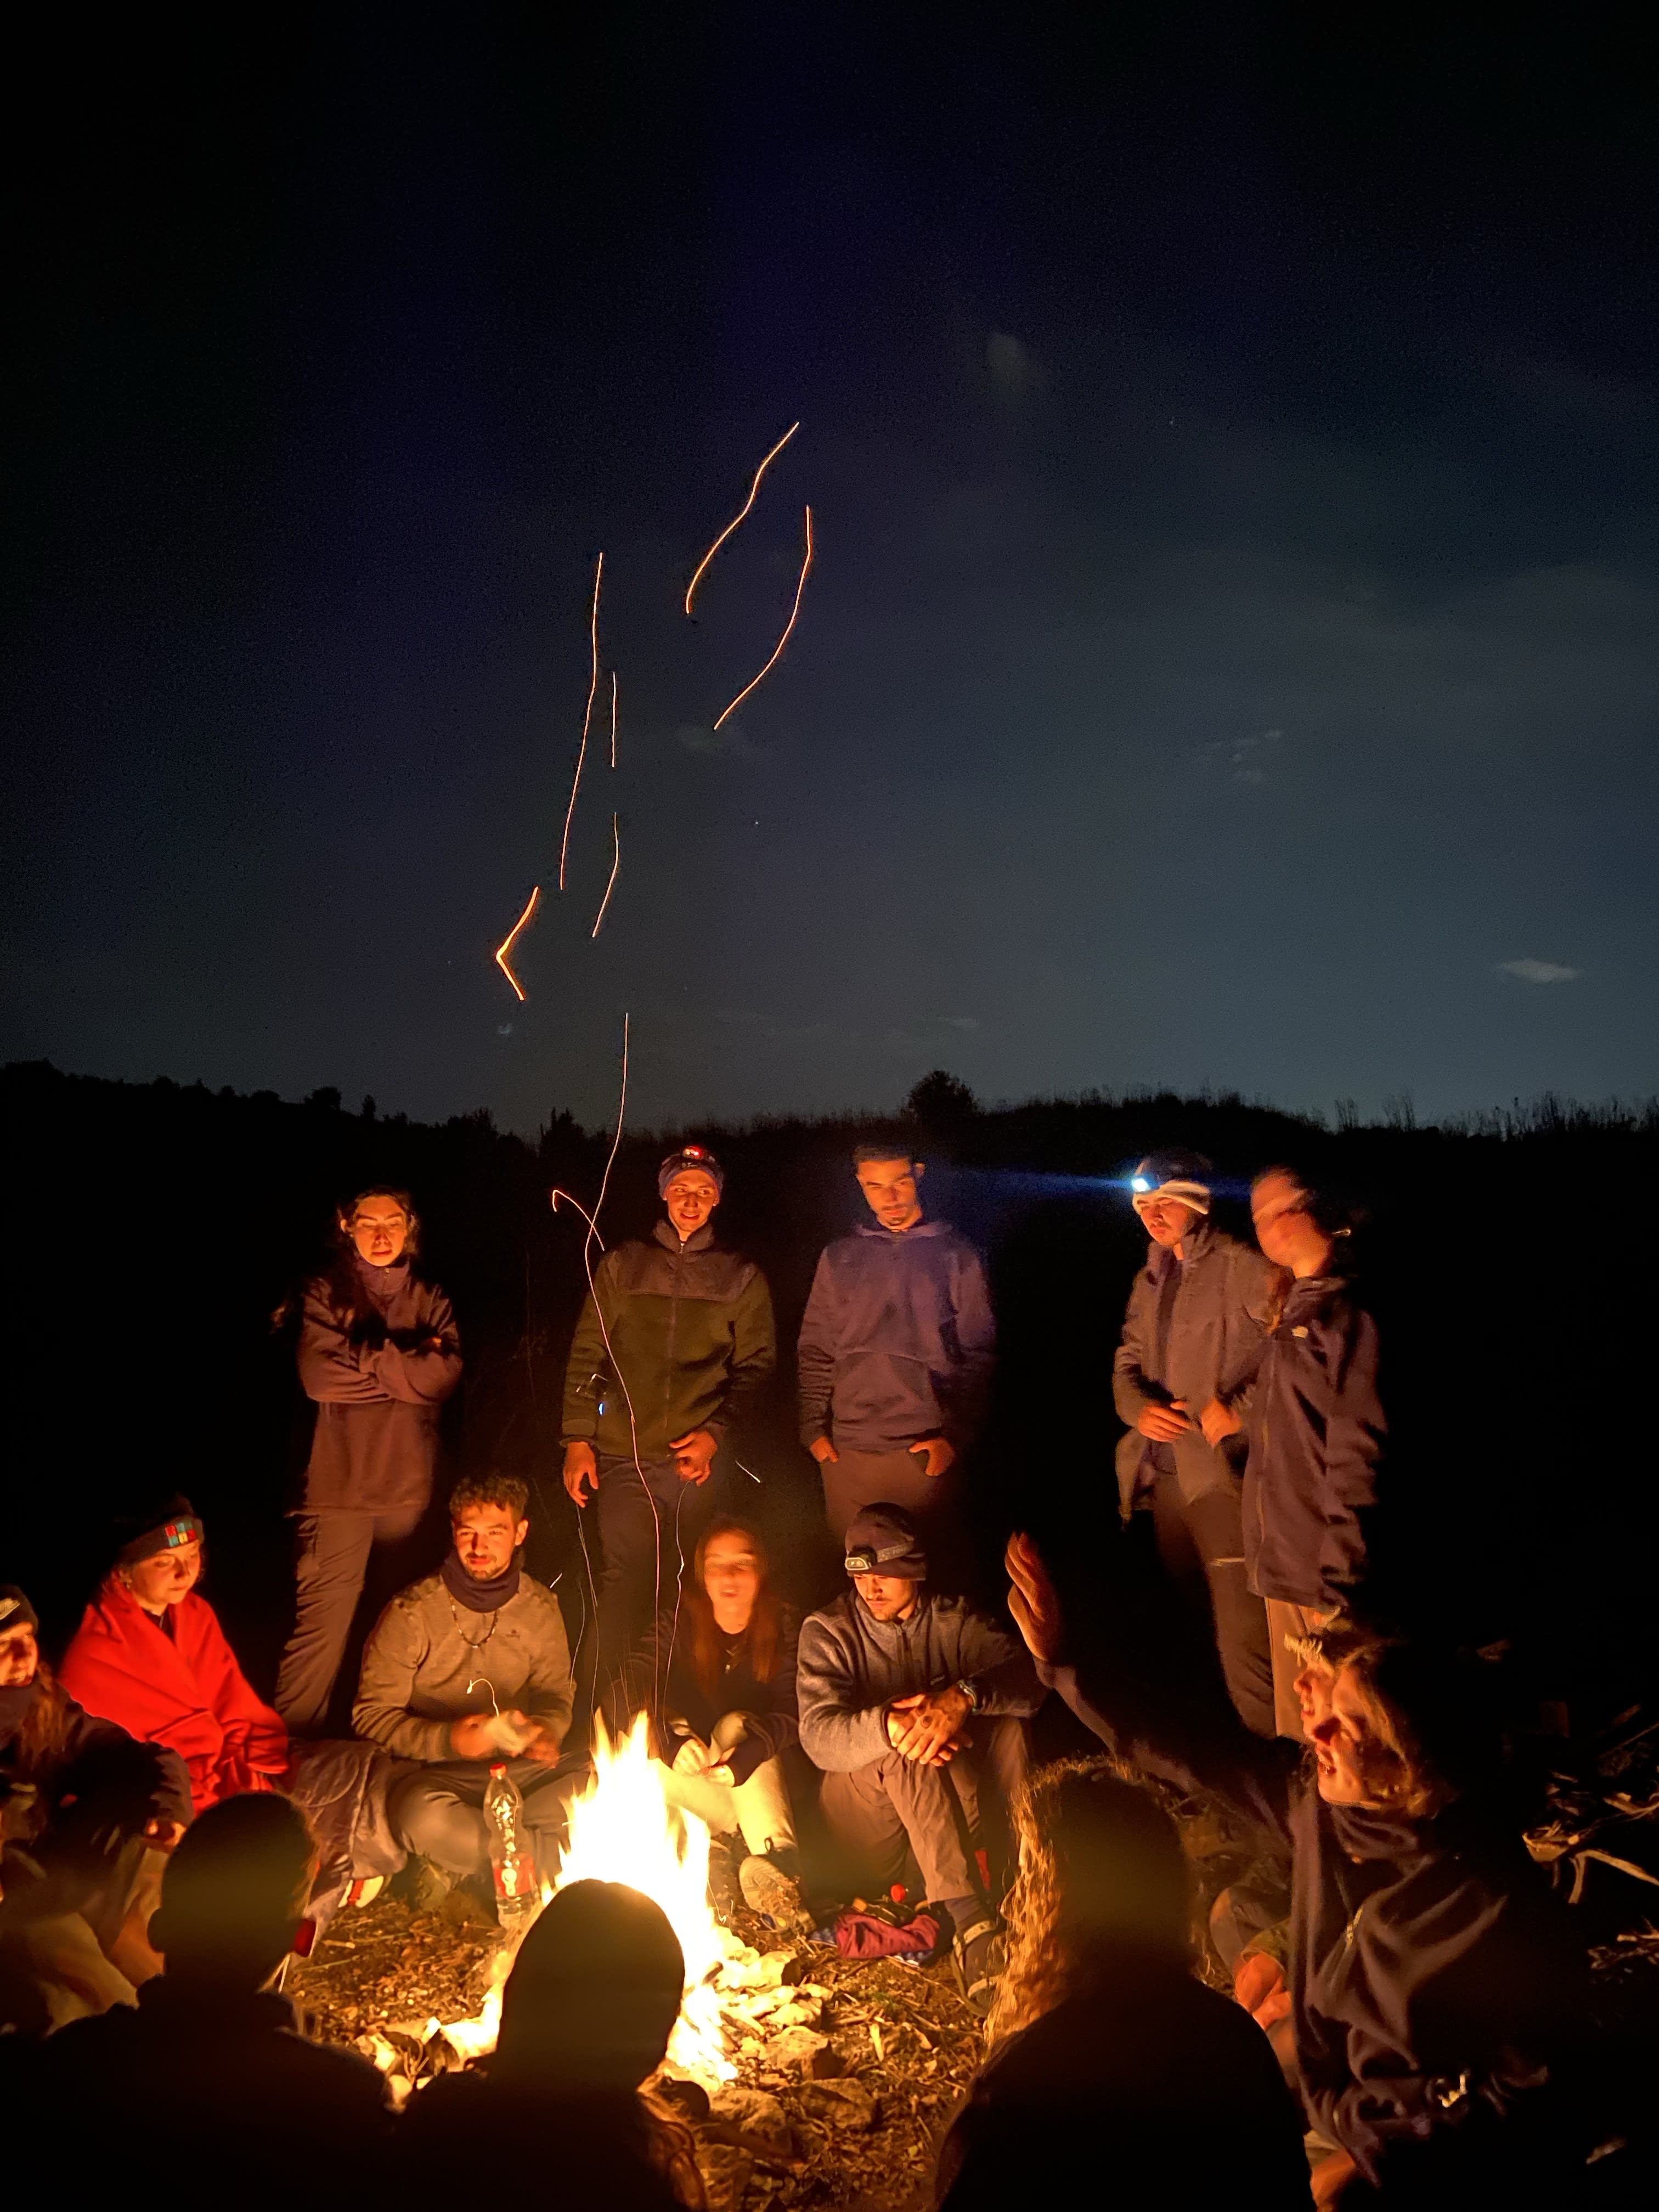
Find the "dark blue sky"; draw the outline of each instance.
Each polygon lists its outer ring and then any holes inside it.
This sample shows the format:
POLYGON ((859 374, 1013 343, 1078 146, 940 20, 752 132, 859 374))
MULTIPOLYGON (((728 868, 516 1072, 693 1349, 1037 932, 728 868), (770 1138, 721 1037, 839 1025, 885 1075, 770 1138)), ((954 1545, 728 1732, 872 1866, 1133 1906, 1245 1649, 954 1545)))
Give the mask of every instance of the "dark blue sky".
POLYGON ((505 10, 444 19, 345 9, 246 45, 65 48, 43 68, 19 194, 21 399, 11 413, 5 653, 13 732, 3 1051, 90 1073, 374 1095, 422 1116, 487 1103, 509 1125, 610 1110, 623 1008, 632 1013, 639 1119, 888 1104, 941 1063, 989 1098, 1141 1084, 1236 1086, 1296 1107, 1410 1092, 1426 1113, 1557 1089, 1585 1097, 1659 1089, 1651 843, 1658 810, 1654 166, 1644 69, 1558 20, 1492 46, 1442 13, 1426 27, 1310 24, 1306 11, 941 11, 615 9, 581 40, 505 10), (621 684, 622 768, 590 752, 567 893, 520 941, 521 1008, 489 958, 535 881, 551 887, 587 679, 586 592, 603 546, 602 653, 621 684), (718 735, 712 719, 769 653, 792 598, 808 500, 818 555, 787 658, 718 735), (684 581, 769 445, 803 422, 684 618, 684 581), (612 806, 622 815, 621 877, 597 945, 612 806))

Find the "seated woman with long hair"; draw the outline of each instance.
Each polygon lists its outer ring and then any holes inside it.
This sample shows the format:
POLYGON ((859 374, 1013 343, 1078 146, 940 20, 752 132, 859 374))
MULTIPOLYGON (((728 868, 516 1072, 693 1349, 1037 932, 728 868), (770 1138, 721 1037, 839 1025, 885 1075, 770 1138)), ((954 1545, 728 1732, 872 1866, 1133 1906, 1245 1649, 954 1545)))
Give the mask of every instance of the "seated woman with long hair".
POLYGON ((795 1677, 798 1617, 772 1591, 766 1550, 756 1531, 741 1521, 724 1516, 713 1522, 698 1543, 679 1601, 630 1657, 612 1711, 623 1721, 642 1709, 650 1713, 668 1802, 702 1819, 716 1836, 740 1835, 748 1854, 738 1870, 745 1901, 787 1928, 803 1918, 794 1824, 781 1754, 799 1737, 795 1677))
POLYGON ((1299 1680, 1310 1749, 1161 1709, 1146 1667, 1071 1655, 1056 1590, 1030 1538, 1016 1534, 1008 1546, 1012 1609, 1043 1675, 1089 1727, 1126 1761, 1188 1793, 1210 1792, 1291 1856, 1291 1908, 1285 1970, 1297 2078, 1308 2124, 1332 2148, 1314 2178, 1322 2206, 1346 2195, 1420 2211, 1443 2204, 1557 2203, 1583 2172, 1593 2139, 1583 2100, 1585 2019, 1582 1963, 1562 1912, 1525 1853, 1511 1812, 1481 1786, 1478 1732, 1464 1729, 1451 1664, 1367 1630, 1327 1628, 1299 1680))
POLYGON ((1208 2209, 1248 2191, 1251 2203, 1290 2208, 1310 2201, 1301 2118, 1264 2034, 1238 2006, 1202 1984, 1193 1970, 1190 1878, 1175 1825, 1142 1788, 1119 1778, 1110 1760, 1100 1757, 1066 1760, 1034 1774, 1016 1804, 1020 1869, 1009 1901, 1010 1956, 988 2028, 994 2047, 940 2152, 938 2200, 952 2212, 1000 2211, 1016 2201, 1074 2202, 1082 2174, 1097 2171, 1103 2199, 1208 2209))

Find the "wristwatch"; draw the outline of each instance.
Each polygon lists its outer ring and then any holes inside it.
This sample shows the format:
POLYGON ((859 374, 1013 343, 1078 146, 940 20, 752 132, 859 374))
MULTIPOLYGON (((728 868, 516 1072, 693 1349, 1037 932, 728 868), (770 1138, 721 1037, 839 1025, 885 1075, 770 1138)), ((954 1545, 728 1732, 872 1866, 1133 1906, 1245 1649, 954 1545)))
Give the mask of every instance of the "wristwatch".
POLYGON ((978 1713, 981 1707, 981 1696, 975 1684, 970 1680, 963 1679, 958 1680, 955 1686, 965 1698, 971 1713, 978 1713))

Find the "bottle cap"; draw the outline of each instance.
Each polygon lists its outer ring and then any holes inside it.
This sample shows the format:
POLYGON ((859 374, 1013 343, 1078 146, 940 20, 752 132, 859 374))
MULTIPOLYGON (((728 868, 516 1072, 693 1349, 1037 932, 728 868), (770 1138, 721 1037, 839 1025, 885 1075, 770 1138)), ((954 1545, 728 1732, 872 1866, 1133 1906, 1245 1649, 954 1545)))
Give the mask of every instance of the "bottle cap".
POLYGON ((492 1778, 504 1778, 507 1771, 505 1763, 495 1762, 490 1765, 489 1771, 492 1778))

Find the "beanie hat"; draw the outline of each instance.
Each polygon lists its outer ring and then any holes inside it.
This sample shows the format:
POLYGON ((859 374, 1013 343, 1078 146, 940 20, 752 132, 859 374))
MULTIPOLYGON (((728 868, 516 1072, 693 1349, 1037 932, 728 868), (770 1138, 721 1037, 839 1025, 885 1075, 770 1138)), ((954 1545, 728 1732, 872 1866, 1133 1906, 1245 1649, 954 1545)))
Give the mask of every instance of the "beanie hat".
POLYGON ((40 1621, 34 1608, 24 1592, 16 1584, 0 1584, 0 1631, 9 1631, 23 1625, 38 1630, 40 1621))
POLYGON ((187 1498, 176 1494, 158 1506, 153 1504, 143 1512, 120 1517, 115 1527, 119 1545, 113 1563, 118 1566, 131 1565, 164 1552, 204 1540, 204 1526, 187 1498))
POLYGON ((1176 1200, 1200 1216, 1208 1216, 1212 1195, 1208 1178, 1213 1174, 1212 1164, 1200 1154, 1171 1149, 1148 1155, 1137 1165, 1131 1178, 1132 1203, 1139 1214, 1146 1200, 1154 1196, 1176 1200))
POLYGON ((896 1504, 883 1502, 868 1504, 852 1520, 846 1534, 844 1567, 849 1577, 871 1573, 916 1582, 927 1579, 927 1559, 912 1516, 896 1504))
POLYGON ((659 1169, 658 1187, 659 1195, 665 1198, 669 1186, 678 1175, 693 1170, 703 1172, 712 1178, 718 1192, 723 1194, 725 1171, 712 1152, 702 1146, 689 1145, 665 1158, 659 1169))

